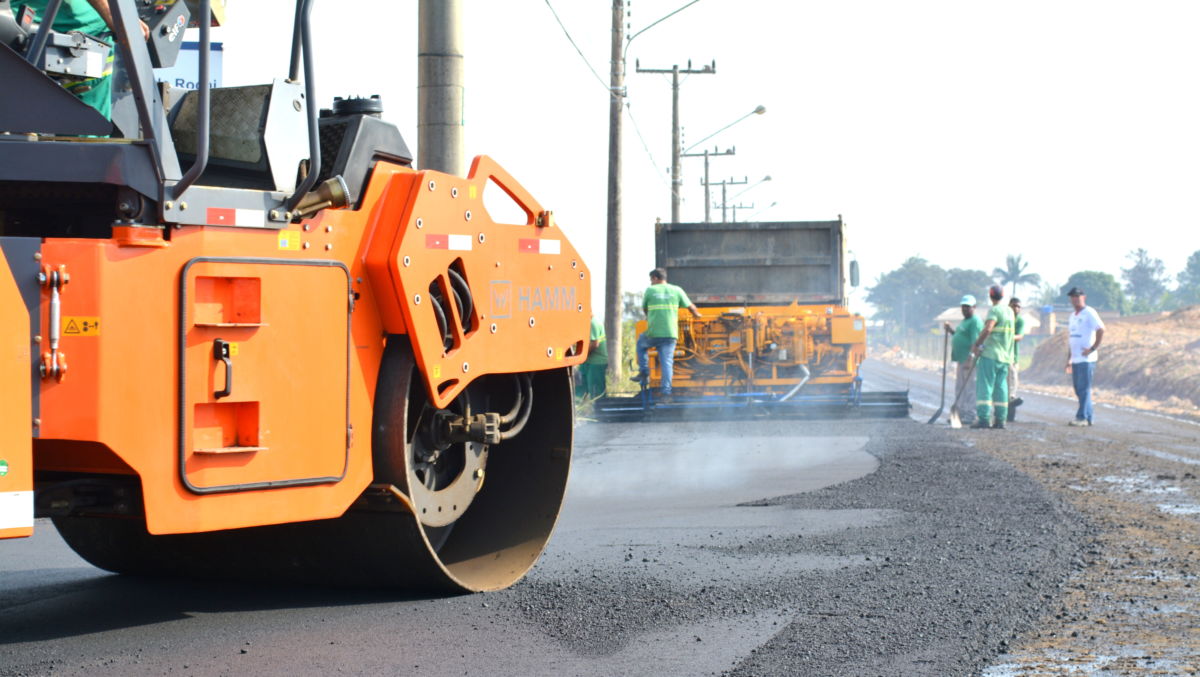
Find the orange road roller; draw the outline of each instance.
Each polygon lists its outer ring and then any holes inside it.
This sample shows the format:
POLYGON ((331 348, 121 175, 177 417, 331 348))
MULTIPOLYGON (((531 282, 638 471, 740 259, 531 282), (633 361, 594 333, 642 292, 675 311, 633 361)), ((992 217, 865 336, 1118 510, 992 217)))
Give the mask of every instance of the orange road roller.
POLYGON ((477 157, 466 178, 411 168, 411 153, 396 128, 381 119, 378 98, 342 99, 320 111, 314 100, 307 0, 298 1, 290 77, 262 86, 211 88, 207 71, 208 21, 201 21, 199 89, 177 96, 154 83, 155 52, 142 39, 133 0, 112 1, 119 56, 111 119, 85 104, 62 86, 72 76, 48 69, 61 51, 100 49, 17 17, 0 1, 0 80, 20 97, 0 96, 0 432, 0 539, 31 535, 35 517, 50 517, 69 546, 97 567, 129 574, 209 576, 466 591, 498 590, 519 580, 538 559, 554 527, 569 474, 574 420, 571 368, 585 358, 590 312, 588 269, 550 213, 492 159, 477 157), (505 204, 517 218, 495 220, 487 207, 505 204))

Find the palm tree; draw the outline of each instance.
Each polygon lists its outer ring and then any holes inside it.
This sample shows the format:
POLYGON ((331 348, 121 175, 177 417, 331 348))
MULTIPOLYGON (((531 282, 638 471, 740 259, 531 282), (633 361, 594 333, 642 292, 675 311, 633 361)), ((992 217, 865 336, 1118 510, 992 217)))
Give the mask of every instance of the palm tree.
POLYGON ((1012 295, 1016 296, 1016 290, 1019 285, 1040 285, 1041 281, 1040 274, 1023 272, 1028 268, 1028 262, 1022 262, 1022 255, 1007 255, 1005 268, 995 268, 992 275, 1001 285, 1012 284, 1012 295))

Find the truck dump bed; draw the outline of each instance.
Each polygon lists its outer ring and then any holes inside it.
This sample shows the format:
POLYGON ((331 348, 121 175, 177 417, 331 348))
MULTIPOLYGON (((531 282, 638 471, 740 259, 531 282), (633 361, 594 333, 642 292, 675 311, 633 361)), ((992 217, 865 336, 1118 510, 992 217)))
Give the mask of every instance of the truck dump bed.
MULTIPOLYGON (((656 264, 667 271, 669 282, 682 287, 700 310, 699 318, 681 310, 670 385, 656 350, 648 353, 648 371, 641 391, 635 395, 602 397, 595 402, 594 413, 599 420, 643 420, 668 418, 841 417, 906 417, 909 407, 906 392, 864 392, 858 369, 866 354, 866 321, 847 309, 847 282, 857 284, 857 266, 845 257, 844 224, 839 215, 837 220, 727 223, 656 223, 656 264)), ((638 323, 638 332, 646 330, 645 322, 638 323)))
POLYGON ((670 282, 683 288, 697 306, 764 305, 799 303, 845 305, 843 223, 840 219, 829 221, 750 222, 740 223, 660 223, 656 225, 656 265, 668 270, 670 282))

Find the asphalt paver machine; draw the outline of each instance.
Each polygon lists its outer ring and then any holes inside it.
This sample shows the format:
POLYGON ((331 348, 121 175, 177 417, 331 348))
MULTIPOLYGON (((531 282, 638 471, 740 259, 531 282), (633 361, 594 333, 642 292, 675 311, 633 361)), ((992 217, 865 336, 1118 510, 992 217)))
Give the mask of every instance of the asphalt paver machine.
MULTIPOLYGON (((907 391, 865 391, 859 369, 867 350, 865 318, 847 309, 847 289, 858 284, 857 263, 846 264, 845 225, 840 217, 831 221, 656 224, 656 261, 668 274, 668 281, 683 288, 701 312, 699 319, 680 309, 671 400, 657 396, 662 379, 661 359, 651 350, 649 380, 635 396, 601 398, 594 403, 594 414, 601 420, 649 420, 679 418, 829 417, 907 417, 910 408, 907 391)), ((639 335, 647 326, 644 320, 636 325, 639 335)))
POLYGON ((590 315, 588 269, 547 210, 493 160, 477 156, 467 177, 413 169, 408 147, 375 98, 337 100, 325 111, 315 101, 309 0, 297 1, 287 77, 259 86, 212 88, 207 71, 211 7, 205 2, 113 0, 117 60, 111 121, 64 90, 63 82, 88 75, 107 56, 107 43, 30 22, 0 1, 0 526, 0 539, 30 536, 36 517, 50 517, 68 544, 92 564, 119 573, 215 576, 478 591, 506 587, 524 575, 542 552, 559 513, 571 458, 574 411, 570 367, 584 360, 590 315), (154 82, 153 69, 172 54, 166 37, 199 16, 201 58, 196 90, 174 98, 154 82), (484 205, 485 190, 518 207, 516 223, 497 223, 484 205), (138 15, 151 20, 152 40, 142 40, 138 15))

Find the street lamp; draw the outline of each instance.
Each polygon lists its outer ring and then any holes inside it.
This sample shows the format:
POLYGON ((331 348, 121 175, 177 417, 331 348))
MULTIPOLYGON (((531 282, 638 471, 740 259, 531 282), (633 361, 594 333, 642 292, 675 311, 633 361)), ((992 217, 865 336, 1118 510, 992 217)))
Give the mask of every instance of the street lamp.
POLYGON ((765 182, 773 180, 770 175, 763 176, 763 178, 732 196, 731 195, 731 199, 734 199, 755 188, 765 182))
MULTIPOLYGON (((766 111, 766 107, 759 104, 756 108, 691 145, 678 154, 678 157, 704 157, 704 178, 702 184, 705 188, 705 213, 704 222, 710 222, 710 213, 711 203, 709 173, 709 157, 720 155, 734 155, 736 150, 732 147, 723 152, 717 152, 716 148, 711 152, 706 150, 700 153, 688 153, 693 149, 717 135, 753 115, 763 115, 766 111)), ((678 221, 678 216, 680 196, 678 186, 682 184, 678 160, 673 160, 672 183, 672 221, 678 221)), ((679 144, 674 140, 678 138, 678 117, 676 110, 673 140, 674 149, 679 150, 679 144)), ((765 180, 770 180, 768 176, 765 180)))
POLYGON ((756 217, 765 212, 773 208, 778 205, 778 201, 772 203, 766 207, 756 212, 746 219, 748 221, 753 221, 756 217))
POLYGON ((683 151, 686 153, 691 150, 710 139, 753 115, 761 115, 766 112, 766 108, 760 104, 755 109, 694 143, 683 151))

